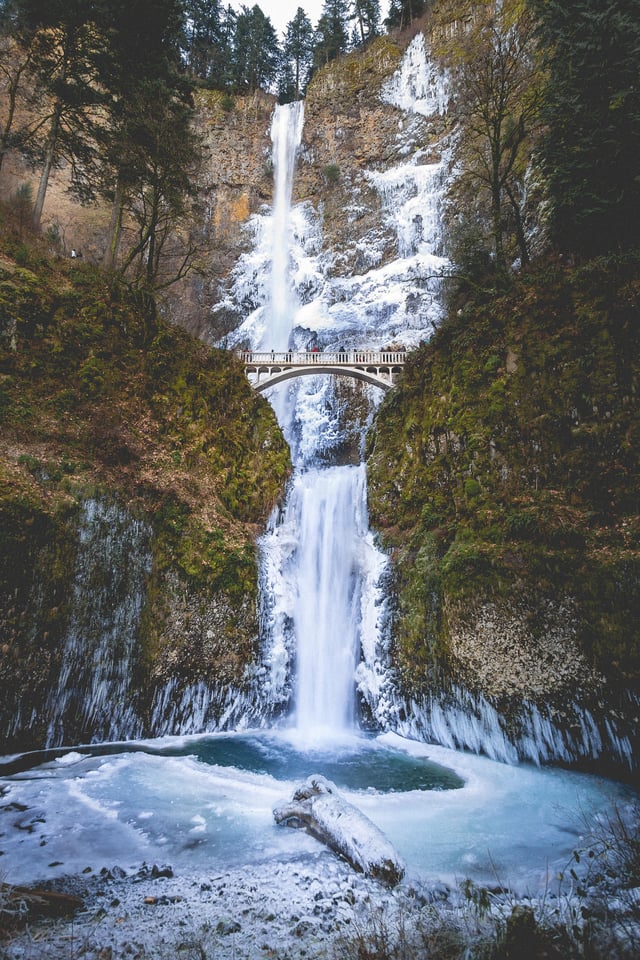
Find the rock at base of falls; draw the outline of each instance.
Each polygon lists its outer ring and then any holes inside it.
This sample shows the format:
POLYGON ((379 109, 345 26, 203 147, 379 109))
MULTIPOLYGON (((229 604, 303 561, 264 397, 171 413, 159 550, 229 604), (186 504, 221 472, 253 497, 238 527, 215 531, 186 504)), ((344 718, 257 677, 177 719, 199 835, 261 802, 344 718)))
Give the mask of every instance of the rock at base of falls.
POLYGON ((295 827, 303 827, 311 834, 347 860, 356 869, 393 887, 404 877, 405 865, 391 844, 375 824, 359 810, 340 796, 334 784, 322 776, 315 775, 310 777, 296 789, 290 801, 281 804, 274 808, 273 813, 276 822, 295 827))

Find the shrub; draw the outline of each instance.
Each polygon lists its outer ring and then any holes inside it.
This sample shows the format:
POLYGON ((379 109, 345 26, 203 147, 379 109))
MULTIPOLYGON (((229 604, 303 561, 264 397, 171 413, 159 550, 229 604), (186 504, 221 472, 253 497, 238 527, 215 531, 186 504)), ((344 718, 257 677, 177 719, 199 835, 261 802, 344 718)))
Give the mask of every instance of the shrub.
POLYGON ((337 183, 340 178, 340 169, 338 165, 334 163, 329 163, 324 166, 322 170, 322 174, 327 184, 331 185, 337 183))
POLYGON ((469 478, 464 481, 464 490, 465 496, 469 499, 474 499, 478 497, 481 492, 481 487, 478 481, 473 478, 469 478))
POLYGON ((81 366, 79 372, 79 378, 82 389, 86 396, 93 399, 99 397, 102 393, 104 388, 106 377, 105 367, 102 361, 95 357, 89 357, 81 366))

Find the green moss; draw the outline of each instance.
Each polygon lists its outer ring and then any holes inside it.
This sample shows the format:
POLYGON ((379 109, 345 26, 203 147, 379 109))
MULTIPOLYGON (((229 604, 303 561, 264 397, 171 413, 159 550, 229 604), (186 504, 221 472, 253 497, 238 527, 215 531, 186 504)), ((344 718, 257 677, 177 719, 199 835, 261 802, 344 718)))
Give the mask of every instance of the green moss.
MULTIPOLYGON (((42 702, 59 665, 59 642, 68 613, 79 500, 90 495, 108 496, 127 506, 127 512, 144 519, 153 531, 153 558, 143 622, 137 682, 144 686, 157 672, 153 658, 165 642, 164 625, 173 621, 162 594, 169 582, 178 582, 196 605, 201 601, 220 611, 216 631, 228 637, 229 654, 201 655, 202 670, 212 681, 218 668, 237 681, 253 652, 257 582, 255 537, 284 490, 290 467, 289 452, 270 405, 253 391, 239 362, 228 352, 211 349, 158 318, 154 298, 83 264, 33 259, 28 271, 17 266, 0 271, 0 514, 0 634, 9 637, 10 653, 0 655, 0 684, 7 710, 17 710, 17 698, 29 690, 42 702)), ((170 630, 171 642, 184 645, 180 624, 170 630)))
POLYGON ((423 683, 428 683, 435 677, 446 660, 446 639, 443 631, 442 614, 442 573, 439 558, 439 546, 437 538, 428 533, 417 550, 408 544, 396 554, 396 574, 397 608, 395 618, 397 626, 396 647, 396 659, 407 690, 419 690, 423 683))
POLYGON ((330 94, 333 99, 339 99, 345 107, 357 99, 362 94, 368 94, 370 90, 381 85, 383 81, 398 68, 402 55, 402 48, 387 35, 375 38, 364 50, 359 50, 333 61, 316 72, 309 85, 306 98, 310 105, 322 99, 325 92, 325 78, 330 75, 330 94))
MULTIPOLYGON (((383 401, 367 443, 370 515, 397 555, 401 615, 417 625, 423 614, 410 566, 426 537, 436 534, 442 544, 437 565, 442 596, 455 598, 494 594, 507 597, 518 582, 547 597, 576 597, 583 649, 593 664, 616 682, 637 682, 640 634, 633 608, 638 592, 638 547, 633 535, 640 525, 640 418, 638 414, 640 359, 640 256, 630 255, 594 261, 573 270, 550 259, 516 279, 510 292, 489 302, 469 302, 444 322, 431 341, 409 354, 402 382, 383 401), (401 548, 405 542, 413 543, 413 553, 401 548)), ((405 632, 398 624, 401 652, 425 671, 414 653, 419 647, 419 627, 405 632)))

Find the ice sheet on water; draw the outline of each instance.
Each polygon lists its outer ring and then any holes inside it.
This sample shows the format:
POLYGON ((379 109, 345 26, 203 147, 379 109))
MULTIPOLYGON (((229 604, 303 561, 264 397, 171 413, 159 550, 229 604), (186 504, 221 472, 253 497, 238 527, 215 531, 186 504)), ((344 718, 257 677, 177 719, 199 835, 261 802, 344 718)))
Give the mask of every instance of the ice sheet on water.
MULTIPOLYGON (((10 882, 27 882, 116 864, 135 871, 142 862, 170 862, 178 873, 252 865, 267 860, 279 865, 295 855, 314 857, 320 849, 316 841, 299 832, 278 828, 272 818, 272 807, 293 790, 306 761, 302 746, 294 780, 290 776, 203 763, 192 754, 176 757, 143 751, 88 758, 70 766, 51 764, 1 781, 6 790, 0 815, 0 825, 3 872, 10 882)), ((628 795, 626 788, 600 778, 558 770, 506 766, 485 758, 385 735, 372 748, 384 751, 383 762, 386 767, 397 750, 428 758, 458 774, 465 781, 462 789, 383 792, 339 787, 345 798, 370 818, 393 843, 413 874, 447 880, 467 876, 480 880, 495 880, 494 867, 506 883, 542 884, 546 868, 568 860, 588 817, 628 795)), ((281 752, 277 734, 252 734, 264 770, 281 752)), ((203 738, 185 739, 182 747, 197 749, 203 738)), ((352 738, 340 747, 358 757, 352 738)), ((246 738, 238 736, 233 750, 246 746, 246 738)))

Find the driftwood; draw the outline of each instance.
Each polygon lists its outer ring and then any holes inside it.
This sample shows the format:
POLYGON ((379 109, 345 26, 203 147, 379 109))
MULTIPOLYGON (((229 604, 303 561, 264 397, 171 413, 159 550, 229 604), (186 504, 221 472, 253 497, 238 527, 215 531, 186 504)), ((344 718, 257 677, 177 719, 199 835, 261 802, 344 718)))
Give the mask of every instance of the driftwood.
POLYGON ((45 917, 54 918, 70 917, 85 906, 82 897, 69 894, 39 889, 14 886, 7 884, 0 884, 0 929, 10 929, 22 925, 26 920, 45 917))
POLYGON ((357 870, 393 886, 402 879, 405 869, 404 863, 383 833, 359 810, 340 796, 334 784, 322 776, 316 775, 309 778, 295 790, 291 800, 274 808, 273 813, 276 822, 295 827, 301 827, 343 857, 357 870))

